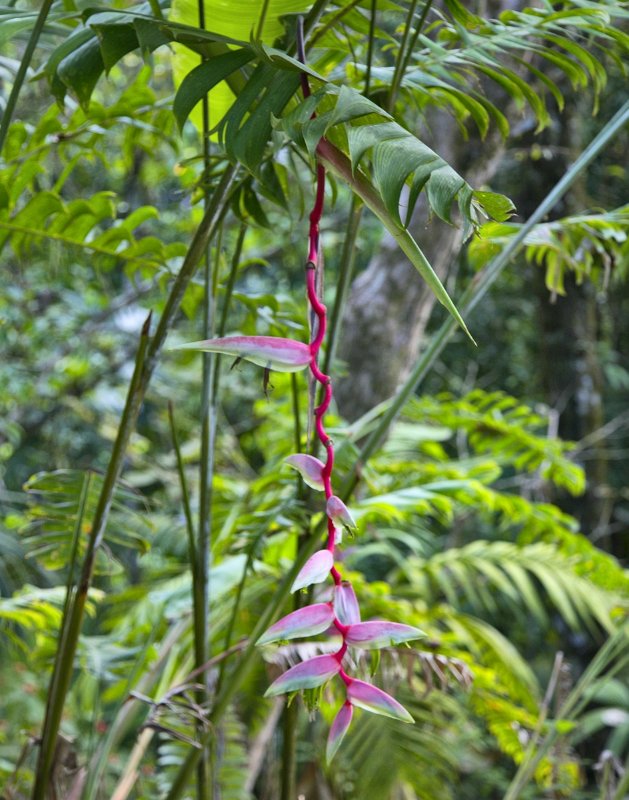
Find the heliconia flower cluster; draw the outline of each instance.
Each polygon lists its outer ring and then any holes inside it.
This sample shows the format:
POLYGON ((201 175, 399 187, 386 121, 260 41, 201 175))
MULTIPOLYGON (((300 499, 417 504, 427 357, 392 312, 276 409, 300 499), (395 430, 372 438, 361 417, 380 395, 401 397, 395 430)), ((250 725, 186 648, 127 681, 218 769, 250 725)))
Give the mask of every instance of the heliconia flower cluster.
POLYGON ((333 493, 331 478, 334 462, 334 446, 323 425, 323 420, 332 400, 331 378, 318 369, 318 356, 326 331, 326 308, 319 298, 316 291, 319 250, 319 227, 323 206, 325 174, 321 164, 317 169, 317 195, 310 219, 309 250, 306 268, 307 297, 317 321, 310 344, 272 336, 230 336, 182 345, 180 349, 200 350, 229 355, 252 362, 269 370, 295 372, 308 367, 322 389, 322 401, 314 410, 316 435, 326 454, 325 462, 312 455, 300 453, 286 457, 286 463, 298 471, 308 486, 325 494, 328 532, 326 546, 313 554, 300 570, 291 587, 293 592, 324 582, 330 576, 334 584, 332 598, 329 602, 318 602, 289 613, 269 628, 257 641, 258 646, 331 632, 341 636, 341 645, 334 654, 316 656, 294 666, 278 677, 267 689, 266 696, 275 696, 320 687, 338 675, 345 685, 345 698, 332 724, 327 743, 326 756, 329 763, 337 751, 351 723, 355 707, 410 723, 414 721, 406 709, 386 692, 367 682, 351 677, 342 667, 347 648, 376 649, 408 642, 424 636, 420 630, 408 625, 380 620, 362 621, 354 589, 341 575, 335 565, 335 551, 344 530, 355 532, 356 524, 344 501, 333 493))

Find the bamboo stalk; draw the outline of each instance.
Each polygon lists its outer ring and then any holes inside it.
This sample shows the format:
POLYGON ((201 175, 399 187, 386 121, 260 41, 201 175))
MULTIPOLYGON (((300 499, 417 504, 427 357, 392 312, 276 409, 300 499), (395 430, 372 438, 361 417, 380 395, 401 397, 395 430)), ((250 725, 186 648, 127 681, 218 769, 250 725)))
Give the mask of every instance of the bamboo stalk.
POLYGON ((54 0, 43 0, 40 10, 23 55, 13 85, 0 121, 0 156, 3 149, 20 93, 23 85, 36 47, 54 0))
POLYGON ((32 800, 44 800, 49 768, 42 759, 42 753, 47 753, 56 741, 62 712, 70 681, 86 601, 91 581, 96 555, 104 537, 116 484, 121 472, 128 443, 136 424, 142 401, 156 365, 158 356, 178 310, 186 288, 204 251, 229 203, 229 191, 236 175, 236 166, 229 166, 226 171, 196 232, 178 275, 172 287, 154 336, 149 342, 150 313, 143 327, 133 376, 130 383, 124 408, 94 516, 80 579, 72 609, 66 638, 58 656, 62 662, 62 679, 48 699, 53 710, 45 716, 46 751, 42 746, 36 772, 32 800))

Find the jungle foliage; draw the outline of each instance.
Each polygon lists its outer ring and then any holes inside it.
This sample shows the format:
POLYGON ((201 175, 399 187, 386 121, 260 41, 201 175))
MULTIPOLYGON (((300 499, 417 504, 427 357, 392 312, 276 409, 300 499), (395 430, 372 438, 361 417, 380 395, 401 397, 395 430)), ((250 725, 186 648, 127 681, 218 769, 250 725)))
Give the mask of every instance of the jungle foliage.
MULTIPOLYGON (((615 0, 521 3, 428 1, 172 0, 116 0, 100 6, 72 0, 17 1, 0 6, 0 260, 0 687, 0 790, 8 798, 324 798, 528 798, 623 799, 629 788, 629 602, 626 390, 629 386, 627 291, 629 224, 625 151, 629 106, 625 97, 629 4, 615 0), (313 388, 302 375, 272 373, 269 387, 253 365, 172 349, 185 342, 233 333, 310 340, 302 280, 316 161, 330 174, 321 238, 326 264, 325 299, 333 314, 328 353, 342 334, 343 284, 362 271, 387 231, 444 308, 395 396, 350 424, 332 412, 326 422, 335 442, 338 494, 350 505, 359 529, 340 555, 367 619, 385 618, 421 628, 424 639, 377 655, 352 650, 354 672, 394 694, 413 716, 415 726, 360 712, 331 765, 325 763, 325 739, 341 696, 334 682, 286 702, 262 695, 281 670, 330 649, 326 639, 254 646, 264 629, 294 608, 289 585, 322 540, 323 516, 315 498, 283 460, 312 447, 313 388), (561 327, 561 307, 584 320, 580 356, 565 362, 580 378, 574 407, 602 397, 600 413, 569 429, 568 401, 548 389, 559 366, 543 327, 554 314, 553 335, 572 337, 575 328, 561 327), (445 114, 479 161, 503 146, 511 162, 490 186, 474 186, 427 141, 435 114, 445 114), (465 229, 464 243, 449 276, 436 274, 410 221, 420 201, 439 219, 465 229), (563 160, 566 175, 518 203, 527 168, 563 160), (572 147, 551 137, 570 124, 572 147), (365 207, 355 241, 354 208, 365 207), (303 97, 304 73, 313 93, 303 97)), ((333 359, 329 371, 352 375, 351 365, 333 359)))

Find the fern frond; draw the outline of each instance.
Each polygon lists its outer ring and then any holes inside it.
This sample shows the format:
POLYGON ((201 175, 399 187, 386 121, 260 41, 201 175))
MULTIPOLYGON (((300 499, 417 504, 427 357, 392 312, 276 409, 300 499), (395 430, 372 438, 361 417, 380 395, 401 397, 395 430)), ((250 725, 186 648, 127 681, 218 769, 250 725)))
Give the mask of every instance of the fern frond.
POLYGON ((460 607, 463 602, 482 611, 496 611, 494 593, 499 593, 513 605, 522 607, 543 625, 547 624, 547 617, 541 599, 539 587, 543 588, 544 596, 572 629, 578 630, 583 623, 590 628, 599 625, 609 632, 614 629, 611 619, 612 610, 619 604, 619 597, 612 592, 604 590, 575 571, 575 559, 565 555, 556 547, 543 543, 518 546, 509 542, 477 540, 462 548, 451 548, 426 560, 409 558, 402 570, 412 585, 417 573, 425 573, 433 586, 455 607, 460 607))

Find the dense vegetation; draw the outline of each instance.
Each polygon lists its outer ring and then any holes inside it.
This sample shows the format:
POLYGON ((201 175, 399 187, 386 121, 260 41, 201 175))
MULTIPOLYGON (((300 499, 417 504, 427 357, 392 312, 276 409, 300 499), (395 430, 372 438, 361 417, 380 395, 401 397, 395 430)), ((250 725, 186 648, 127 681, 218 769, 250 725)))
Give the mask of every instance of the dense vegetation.
POLYGON ((629 792, 628 437, 629 343, 626 68, 629 4, 610 0, 520 2, 226 0, 117 1, 98 7, 76 0, 17 1, 0 7, 0 259, 0 795, 4 798, 348 798, 623 800, 629 792), (322 500, 284 462, 292 453, 322 454, 312 430, 317 387, 305 377, 172 347, 231 333, 311 341, 304 272, 317 162, 328 174, 321 238, 329 322, 320 367, 331 374, 339 397, 324 419, 335 445, 335 491, 350 507, 358 529, 335 552, 343 577, 352 581, 364 619, 386 619, 421 629, 423 637, 407 646, 349 650, 350 673, 388 691, 411 713, 414 726, 359 709, 333 761, 325 761, 326 737, 344 693, 338 680, 286 697, 263 697, 270 684, 289 667, 331 651, 326 635, 255 646, 262 632, 293 609, 330 600, 329 583, 291 594, 293 580, 323 541, 322 500))

